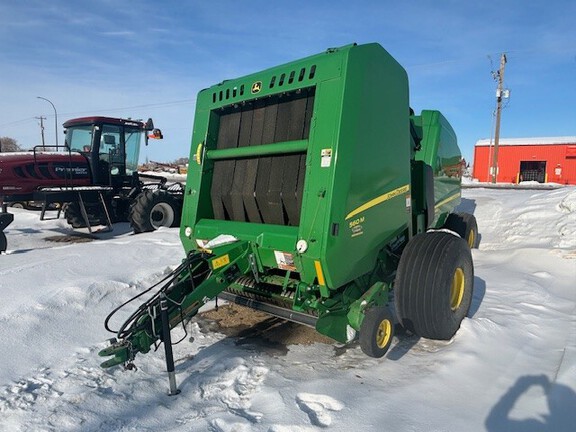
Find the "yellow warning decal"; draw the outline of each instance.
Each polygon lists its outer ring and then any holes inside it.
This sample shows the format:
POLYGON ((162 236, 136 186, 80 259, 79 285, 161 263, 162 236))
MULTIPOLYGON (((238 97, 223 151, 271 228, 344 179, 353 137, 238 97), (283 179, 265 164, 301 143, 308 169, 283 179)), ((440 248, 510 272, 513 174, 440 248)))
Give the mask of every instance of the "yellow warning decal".
POLYGON ((325 281, 321 265, 320 261, 317 260, 314 262, 317 276, 318 282, 320 285, 325 286, 325 281))
POLYGON ((410 189, 409 183, 384 194, 377 197, 369 201, 355 209, 347 215, 345 219, 347 220, 355 216, 360 213, 386 201, 409 191, 410 189))
POLYGON ((226 265, 230 263, 230 259, 228 254, 227 254, 220 257, 216 258, 211 261, 213 270, 215 270, 226 265))

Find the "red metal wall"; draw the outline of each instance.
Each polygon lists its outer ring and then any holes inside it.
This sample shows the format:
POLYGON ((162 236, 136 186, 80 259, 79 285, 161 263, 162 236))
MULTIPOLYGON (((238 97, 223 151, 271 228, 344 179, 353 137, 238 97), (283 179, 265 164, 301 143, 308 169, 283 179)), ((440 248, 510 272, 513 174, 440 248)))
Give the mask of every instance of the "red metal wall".
MULTIPOLYGON (((507 183, 516 183, 519 175, 521 161, 546 161, 546 168, 547 182, 576 185, 576 144, 557 144, 553 145, 500 145, 498 159, 499 171, 496 182, 507 183)), ((491 182, 489 171, 493 155, 493 147, 485 146, 475 146, 474 157, 473 178, 481 182, 491 182)))

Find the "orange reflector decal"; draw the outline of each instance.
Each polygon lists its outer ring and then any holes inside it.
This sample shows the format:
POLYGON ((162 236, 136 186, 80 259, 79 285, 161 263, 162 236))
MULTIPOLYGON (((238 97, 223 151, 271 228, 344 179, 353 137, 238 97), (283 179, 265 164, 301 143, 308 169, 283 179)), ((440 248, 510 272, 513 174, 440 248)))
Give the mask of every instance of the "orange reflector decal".
POLYGON ((325 281, 321 265, 320 261, 315 261, 315 266, 318 282, 320 285, 325 286, 325 281))

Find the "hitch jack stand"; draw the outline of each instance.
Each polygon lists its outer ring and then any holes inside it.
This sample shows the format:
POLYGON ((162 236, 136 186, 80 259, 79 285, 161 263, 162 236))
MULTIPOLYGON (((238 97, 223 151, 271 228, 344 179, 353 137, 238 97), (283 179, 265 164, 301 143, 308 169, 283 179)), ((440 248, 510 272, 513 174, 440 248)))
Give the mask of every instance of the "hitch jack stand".
POLYGON ((162 337, 164 346, 169 383, 169 387, 168 396, 178 395, 181 391, 177 388, 173 355, 170 331, 168 311, 168 301, 163 293, 160 302, 160 309, 162 328, 162 337))

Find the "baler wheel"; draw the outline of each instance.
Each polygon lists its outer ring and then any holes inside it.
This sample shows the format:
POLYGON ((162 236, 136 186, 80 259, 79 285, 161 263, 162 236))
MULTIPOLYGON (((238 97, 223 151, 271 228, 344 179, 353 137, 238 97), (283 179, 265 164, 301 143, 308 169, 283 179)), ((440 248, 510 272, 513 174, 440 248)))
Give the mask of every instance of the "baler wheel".
POLYGON ((466 213, 450 213, 444 225, 445 228, 455 232, 467 242, 470 248, 478 248, 479 244, 478 228, 476 219, 474 215, 466 213))
POLYGON ((394 324, 392 315, 388 308, 384 306, 371 307, 366 311, 364 319, 361 325, 359 336, 360 345, 363 352, 370 357, 379 358, 385 355, 391 344, 394 333, 394 324))
POLYGON ((163 190, 145 190, 137 196, 131 206, 129 218, 131 225, 136 233, 153 231, 161 227, 175 227, 179 225, 180 211, 177 200, 169 193, 163 190))
POLYGON ((440 340, 449 340, 455 334, 464 318, 468 313, 472 299, 474 273, 470 249, 466 241, 450 233, 444 232, 430 232, 415 236, 407 245, 401 256, 395 282, 395 299, 397 316, 403 327, 421 337, 440 340))

